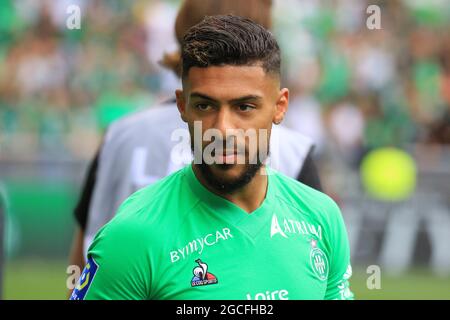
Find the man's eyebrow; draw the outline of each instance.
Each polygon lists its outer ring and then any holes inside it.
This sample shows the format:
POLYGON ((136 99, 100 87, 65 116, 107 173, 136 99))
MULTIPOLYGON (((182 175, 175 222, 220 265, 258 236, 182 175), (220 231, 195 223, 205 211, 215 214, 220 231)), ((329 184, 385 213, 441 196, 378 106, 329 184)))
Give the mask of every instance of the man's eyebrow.
MULTIPOLYGON (((258 101, 262 100, 262 97, 257 95, 248 95, 233 99, 227 101, 231 104, 236 104, 251 101, 258 101)), ((190 98, 199 98, 207 100, 214 102, 218 102, 218 100, 201 93, 195 92, 194 92, 190 94, 190 98)))
POLYGON ((253 101, 257 102, 263 99, 261 98, 263 97, 256 95, 247 95, 245 96, 233 99, 228 102, 231 104, 236 104, 253 101))
POLYGON ((194 92, 190 94, 190 98, 198 98, 212 101, 213 102, 218 102, 217 100, 204 94, 196 92, 194 92))

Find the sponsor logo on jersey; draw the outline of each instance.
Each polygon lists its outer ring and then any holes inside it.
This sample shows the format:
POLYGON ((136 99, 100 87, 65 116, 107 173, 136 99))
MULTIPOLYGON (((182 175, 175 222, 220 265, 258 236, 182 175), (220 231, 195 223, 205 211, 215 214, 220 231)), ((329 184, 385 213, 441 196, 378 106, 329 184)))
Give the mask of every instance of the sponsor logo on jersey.
POLYGON ((73 291, 70 300, 83 300, 85 297, 93 280, 96 273, 98 269, 98 266, 95 261, 92 257, 89 257, 86 266, 81 275, 78 284, 73 291))
POLYGON ((191 241, 183 247, 176 250, 170 251, 170 259, 172 264, 180 260, 185 260, 190 254, 197 253, 201 255, 205 247, 212 246, 218 243, 218 242, 227 240, 233 237, 229 228, 223 228, 222 230, 218 230, 199 238, 197 238, 191 241))
POLYGON ((262 292, 257 293, 253 295, 249 293, 246 296, 247 300, 289 300, 288 294, 289 294, 288 290, 279 290, 262 292))
POLYGON ((338 287, 341 301, 342 300, 353 299, 353 294, 350 289, 348 280, 351 278, 352 274, 352 268, 349 264, 343 276, 342 281, 341 279, 338 283, 338 287))
POLYGON ((191 281, 191 285, 192 287, 208 285, 213 284, 217 284, 218 282, 217 277, 208 271, 208 265, 204 262, 199 259, 195 260, 195 261, 198 265, 193 270, 194 277, 193 277, 191 281))
POLYGON ((287 239, 289 234, 309 235, 307 236, 314 235, 317 239, 322 240, 322 229, 320 225, 314 225, 310 223, 303 220, 299 221, 298 220, 288 219, 284 218, 283 220, 279 220, 275 213, 272 218, 271 229, 270 234, 271 238, 278 234, 287 239))

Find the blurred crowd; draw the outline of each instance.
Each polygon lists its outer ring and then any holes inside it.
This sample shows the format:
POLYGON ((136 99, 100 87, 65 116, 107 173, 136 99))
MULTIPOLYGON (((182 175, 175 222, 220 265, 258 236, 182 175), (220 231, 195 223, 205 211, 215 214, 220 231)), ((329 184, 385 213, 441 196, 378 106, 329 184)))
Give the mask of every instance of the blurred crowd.
POLYGON ((88 159, 95 150, 103 132, 111 121, 137 109, 149 106, 177 86, 176 77, 159 66, 158 62, 165 51, 176 49, 172 22, 175 18, 178 1, 64 1, 26 0, 12 1, 2 1, 0 24, 0 92, 1 96, 0 109, 1 146, 0 158, 11 158, 42 159, 60 157, 88 159), (68 29, 66 23, 70 15, 66 9, 74 4, 81 8, 81 29, 68 29))
MULTIPOLYGON (((450 142, 450 9, 446 0, 420 1, 405 0, 375 1, 347 0, 274 0, 274 32, 279 40, 283 55, 284 85, 291 89, 291 104, 285 124, 310 136, 317 145, 317 157, 325 156, 330 151, 341 156, 349 166, 357 167, 363 155, 373 148, 388 146, 402 147, 417 143, 447 146, 450 142), (380 6, 380 29, 370 30, 366 24, 371 14, 365 11, 371 3, 380 6)), ((161 67, 159 62, 163 55, 176 49, 173 24, 180 1, 174 0, 91 0, 3 0, 0 17, 0 159, 42 159, 59 157, 86 160, 93 154, 105 129, 110 122, 125 114, 171 97, 179 84, 175 75, 161 67), (81 29, 67 29, 67 7, 74 4, 81 8, 81 29)))
POLYGON ((288 64, 289 85, 293 93, 289 123, 313 137, 320 147, 329 142, 336 144, 351 161, 358 161, 358 151, 385 146, 401 146, 416 142, 444 144, 450 143, 449 121, 450 99, 450 8, 444 1, 375 1, 381 7, 381 30, 371 30, 365 25, 370 14, 365 9, 374 1, 291 1, 281 1, 277 31, 282 44, 293 63, 288 64), (297 29, 291 34, 286 30, 297 29), (288 10, 297 6, 300 10, 288 10))

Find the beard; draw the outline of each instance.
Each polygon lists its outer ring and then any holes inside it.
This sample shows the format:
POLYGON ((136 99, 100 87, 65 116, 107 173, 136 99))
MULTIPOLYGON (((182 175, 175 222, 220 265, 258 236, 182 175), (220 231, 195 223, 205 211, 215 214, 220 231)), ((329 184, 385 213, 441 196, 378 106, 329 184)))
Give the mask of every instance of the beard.
MULTIPOLYGON (((233 168, 236 164, 215 164, 209 165, 202 160, 199 164, 195 164, 199 169, 203 177, 212 189, 221 194, 228 194, 233 193, 247 185, 252 180, 263 165, 270 152, 268 148, 267 153, 268 154, 260 158, 258 149, 255 157, 257 161, 248 161, 248 163, 243 164, 244 168, 243 172, 237 177, 233 179, 228 179, 214 172, 211 168, 212 165, 224 172, 233 168)), ((194 146, 191 142, 191 149, 194 153, 194 146)), ((247 155, 245 159, 248 159, 247 155)))
MULTIPOLYGON (((226 179, 212 172, 210 166, 203 162, 200 164, 198 166, 204 178, 207 182, 209 186, 219 193, 226 194, 232 193, 242 188, 248 184, 252 180, 263 164, 263 163, 259 161, 255 164, 245 164, 244 170, 238 177, 231 180, 226 179)), ((233 165, 229 165, 226 164, 222 165, 217 165, 220 169, 225 171, 233 165)))

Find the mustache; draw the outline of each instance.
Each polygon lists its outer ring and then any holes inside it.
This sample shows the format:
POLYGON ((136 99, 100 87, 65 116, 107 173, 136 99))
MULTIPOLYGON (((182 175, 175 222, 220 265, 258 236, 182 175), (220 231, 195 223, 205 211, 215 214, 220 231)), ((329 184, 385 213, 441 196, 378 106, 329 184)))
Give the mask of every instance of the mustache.
POLYGON ((225 138, 227 139, 222 139, 218 140, 213 138, 214 139, 210 142, 202 145, 202 148, 206 148, 206 147, 211 145, 215 147, 214 148, 213 153, 224 154, 247 154, 248 152, 248 146, 244 143, 239 143, 238 145, 238 140, 236 137, 232 136, 230 137, 225 138))

